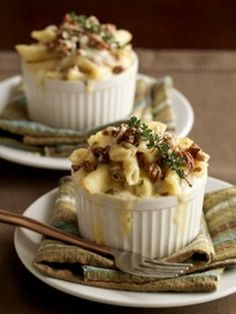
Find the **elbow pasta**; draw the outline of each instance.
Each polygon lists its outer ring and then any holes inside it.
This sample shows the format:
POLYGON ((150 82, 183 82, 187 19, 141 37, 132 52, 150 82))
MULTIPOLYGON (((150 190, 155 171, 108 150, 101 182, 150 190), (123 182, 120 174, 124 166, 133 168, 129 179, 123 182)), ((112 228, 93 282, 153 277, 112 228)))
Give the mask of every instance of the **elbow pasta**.
POLYGON ((108 191, 111 185, 110 178, 110 174, 107 166, 105 165, 100 165, 97 169, 89 173, 82 181, 82 185, 84 188, 84 189, 93 194, 96 193, 103 193, 108 191))
POLYGON ((141 183, 136 186, 136 194, 141 197, 151 197, 153 194, 153 185, 150 179, 146 177, 142 177, 141 182, 141 183))
POLYGON ((88 154, 88 153, 87 149, 83 148, 81 148, 76 150, 70 155, 70 157, 69 158, 72 164, 79 163, 77 164, 81 164, 84 161, 88 154))
MULTIPOLYGON (((38 72, 40 71, 50 73, 48 72, 53 72, 53 68, 54 69, 58 66, 60 62, 59 59, 53 59, 49 60, 46 60, 38 62, 28 63, 28 65, 27 66, 30 71, 34 72, 38 72)), ((59 73, 58 71, 57 73, 59 73)))
POLYGON ((100 71, 99 66, 98 66, 93 62, 88 59, 89 58, 84 57, 80 57, 79 59, 78 57, 78 62, 77 64, 80 70, 87 75, 90 79, 95 80, 101 79, 100 78, 100 71))
POLYGON ((33 44, 29 45, 19 44, 20 45, 16 45, 16 49, 23 59, 24 60, 27 62, 40 62, 57 58, 59 57, 59 54, 56 52, 49 52, 45 45, 37 44, 33 44))
POLYGON ((179 183, 179 179, 176 173, 171 171, 170 170, 166 176, 165 181, 163 185, 163 187, 162 194, 179 195, 181 194, 181 187, 179 183))
POLYGON ((114 145, 111 150, 110 152, 110 156, 111 160, 121 162, 123 166, 124 173, 126 180, 129 185, 133 185, 139 182, 140 176, 140 170, 138 164, 137 159, 135 156, 134 151, 126 149, 126 148, 118 146, 119 145, 114 145))
POLYGON ((84 76, 83 73, 80 72, 78 68, 74 67, 70 68, 67 72, 66 77, 67 80, 72 81, 77 81, 83 79, 84 76))
POLYGON ((146 159, 144 160, 150 164, 154 162, 156 160, 157 156, 157 151, 155 150, 149 150, 149 151, 147 150, 145 142, 141 142, 138 147, 138 151, 142 153, 144 157, 142 158, 146 159))
POLYGON ((111 145, 112 143, 112 136, 110 135, 104 136, 102 131, 97 132, 95 135, 90 136, 90 139, 89 137, 88 142, 89 146, 91 146, 96 143, 99 143, 99 146, 104 147, 108 145, 111 145))
POLYGON ((52 41, 56 39, 56 33, 57 27, 53 25, 51 25, 42 30, 38 31, 32 31, 31 36, 32 38, 44 43, 52 41))

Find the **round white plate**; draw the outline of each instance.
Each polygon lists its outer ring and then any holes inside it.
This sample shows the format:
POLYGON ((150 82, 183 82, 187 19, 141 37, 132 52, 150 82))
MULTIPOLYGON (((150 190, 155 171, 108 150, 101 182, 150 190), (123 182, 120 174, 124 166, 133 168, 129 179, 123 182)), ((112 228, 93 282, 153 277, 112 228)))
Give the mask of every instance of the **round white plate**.
MULTIPOLYGON (((9 161, 24 165, 36 167, 40 168, 53 169, 66 170, 70 170, 70 163, 68 159, 64 158, 60 158, 46 157, 35 154, 21 150, 7 147, 3 146, 0 146, 0 157, 9 161)), ((187 136, 191 129, 193 125, 194 119, 194 115, 193 110, 188 100, 178 90, 174 89, 172 95, 172 105, 173 109, 176 119, 176 130, 175 135, 182 137, 187 136)), ((11 87, 11 90, 14 84, 18 84, 20 80, 20 76, 18 76, 0 84, 0 91, 5 92, 11 87)), ((140 74, 139 77, 142 78, 146 78, 147 80, 151 80, 154 78, 144 75, 140 74)), ((1 105, 1 98, 0 103, 1 105)))
POLYGON ((35 154, 29 152, 0 145, 0 158, 16 163, 28 166, 32 166, 38 168, 50 169, 61 170, 70 170, 71 168, 69 160, 65 158, 60 158, 46 157, 35 154))
MULTIPOLYGON (((221 280, 219 289, 215 292, 205 293, 155 293, 133 292, 113 290, 93 287, 68 282, 44 276, 32 267, 32 262, 40 242, 41 236, 31 231, 16 227, 14 240, 16 251, 20 259, 26 268, 36 277, 48 285, 68 294, 85 299, 98 302, 109 304, 136 307, 173 307, 189 305, 203 303, 221 298, 236 292, 236 268, 225 271, 222 279, 221 280)), ((25 212, 24 215, 38 220, 44 222, 48 221, 53 204, 55 200, 56 190, 54 190, 37 199, 25 212)), ((213 178, 209 178, 207 184, 207 192, 224 188, 230 186, 230 184, 213 178)))

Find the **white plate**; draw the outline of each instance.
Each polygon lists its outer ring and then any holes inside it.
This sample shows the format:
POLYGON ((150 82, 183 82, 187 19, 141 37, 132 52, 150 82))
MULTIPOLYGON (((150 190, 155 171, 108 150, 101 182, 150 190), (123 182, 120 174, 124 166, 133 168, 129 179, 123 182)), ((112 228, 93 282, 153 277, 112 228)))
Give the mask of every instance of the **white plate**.
MULTIPOLYGON (((36 270, 32 266, 32 262, 40 242, 41 236, 31 231, 20 228, 16 228, 14 240, 16 251, 20 259, 26 268, 36 277, 48 285, 68 294, 85 299, 102 303, 126 306, 135 307, 173 307, 189 305, 203 303, 221 298, 236 292, 236 268, 228 270, 225 272, 221 280, 219 289, 215 292, 205 293, 155 293, 133 292, 113 290, 93 287, 68 282, 43 276, 36 270)), ((47 222, 49 218, 51 209, 55 199, 56 194, 56 190, 54 190, 37 199, 25 212, 25 215, 43 222, 47 222)), ((209 178, 207 184, 207 191, 211 191, 221 189, 230 186, 230 184, 213 178, 209 178)))
MULTIPOLYGON (((66 170, 70 170, 70 162, 65 158, 60 158, 46 157, 34 154, 21 150, 7 147, 3 146, 0 146, 0 157, 9 161, 21 164, 40 168, 55 169, 66 170)), ((191 129, 193 125, 194 118, 194 114, 191 106, 188 100, 178 90, 174 89, 172 96, 172 105, 176 118, 176 135, 182 137, 187 136, 191 129)), ((21 79, 21 76, 16 76, 12 78, 1 82, 0 83, 0 113, 6 104, 11 94, 19 83, 21 79)), ((139 75, 140 77, 148 79, 154 79, 150 77, 143 75, 139 75)))

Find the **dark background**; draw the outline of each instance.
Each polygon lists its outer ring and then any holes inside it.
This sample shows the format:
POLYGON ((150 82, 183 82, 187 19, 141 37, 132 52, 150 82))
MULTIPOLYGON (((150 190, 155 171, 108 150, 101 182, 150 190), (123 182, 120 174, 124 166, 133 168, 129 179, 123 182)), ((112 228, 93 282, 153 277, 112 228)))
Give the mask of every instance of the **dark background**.
POLYGON ((10 50, 14 49, 14 45, 18 43, 30 43, 30 32, 35 29, 39 29, 51 24, 55 24, 59 23, 66 12, 74 11, 79 14, 96 15, 101 22, 112 22, 119 27, 130 30, 133 34, 134 38, 133 43, 134 47, 162 49, 236 49, 236 1, 232 0, 123 0, 115 1, 91 0, 0 0, 0 49, 10 50))

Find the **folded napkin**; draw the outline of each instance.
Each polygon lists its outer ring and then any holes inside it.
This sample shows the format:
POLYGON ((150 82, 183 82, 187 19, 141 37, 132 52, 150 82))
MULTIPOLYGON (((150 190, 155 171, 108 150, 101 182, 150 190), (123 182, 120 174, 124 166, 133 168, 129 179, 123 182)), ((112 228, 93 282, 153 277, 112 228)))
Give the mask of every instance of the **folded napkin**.
MULTIPOLYGON (((189 273, 181 277, 172 279, 159 279, 149 278, 127 274, 117 269, 113 260, 79 247, 63 243, 55 240, 44 238, 42 240, 33 262, 33 266, 44 275, 68 281, 94 286, 115 289, 146 292, 169 291, 189 292, 194 291, 213 291, 217 289, 225 267, 229 266, 236 265, 236 239, 235 228, 236 206, 236 187, 231 187, 220 191, 206 194, 204 204, 204 213, 200 232, 197 238, 186 247, 165 260, 175 261, 189 261, 193 262, 194 266, 189 273)), ((61 179, 56 199, 54 208, 52 208, 50 224, 57 228, 75 235, 79 235, 75 203, 75 194, 72 182, 70 177, 65 177, 61 179)))
MULTIPOLYGON (((91 134, 95 133, 109 125, 104 125, 96 128, 80 131, 76 131, 69 129, 61 129, 49 127, 45 125, 31 121, 28 116, 26 100, 23 92, 18 90, 16 94, 13 94, 12 98, 8 104, 0 115, 0 145, 8 146, 48 156, 61 157, 68 157, 73 150, 80 147, 86 147, 86 140, 91 134)), ((132 115, 135 115, 147 123, 154 120, 165 123, 170 131, 175 131, 175 118, 171 103, 171 93, 173 89, 173 83, 171 77, 164 77, 159 79, 153 80, 146 78, 137 80, 136 89, 136 95, 134 105, 134 109, 132 115)), ((124 121, 118 121, 112 125, 117 125, 124 121)))

